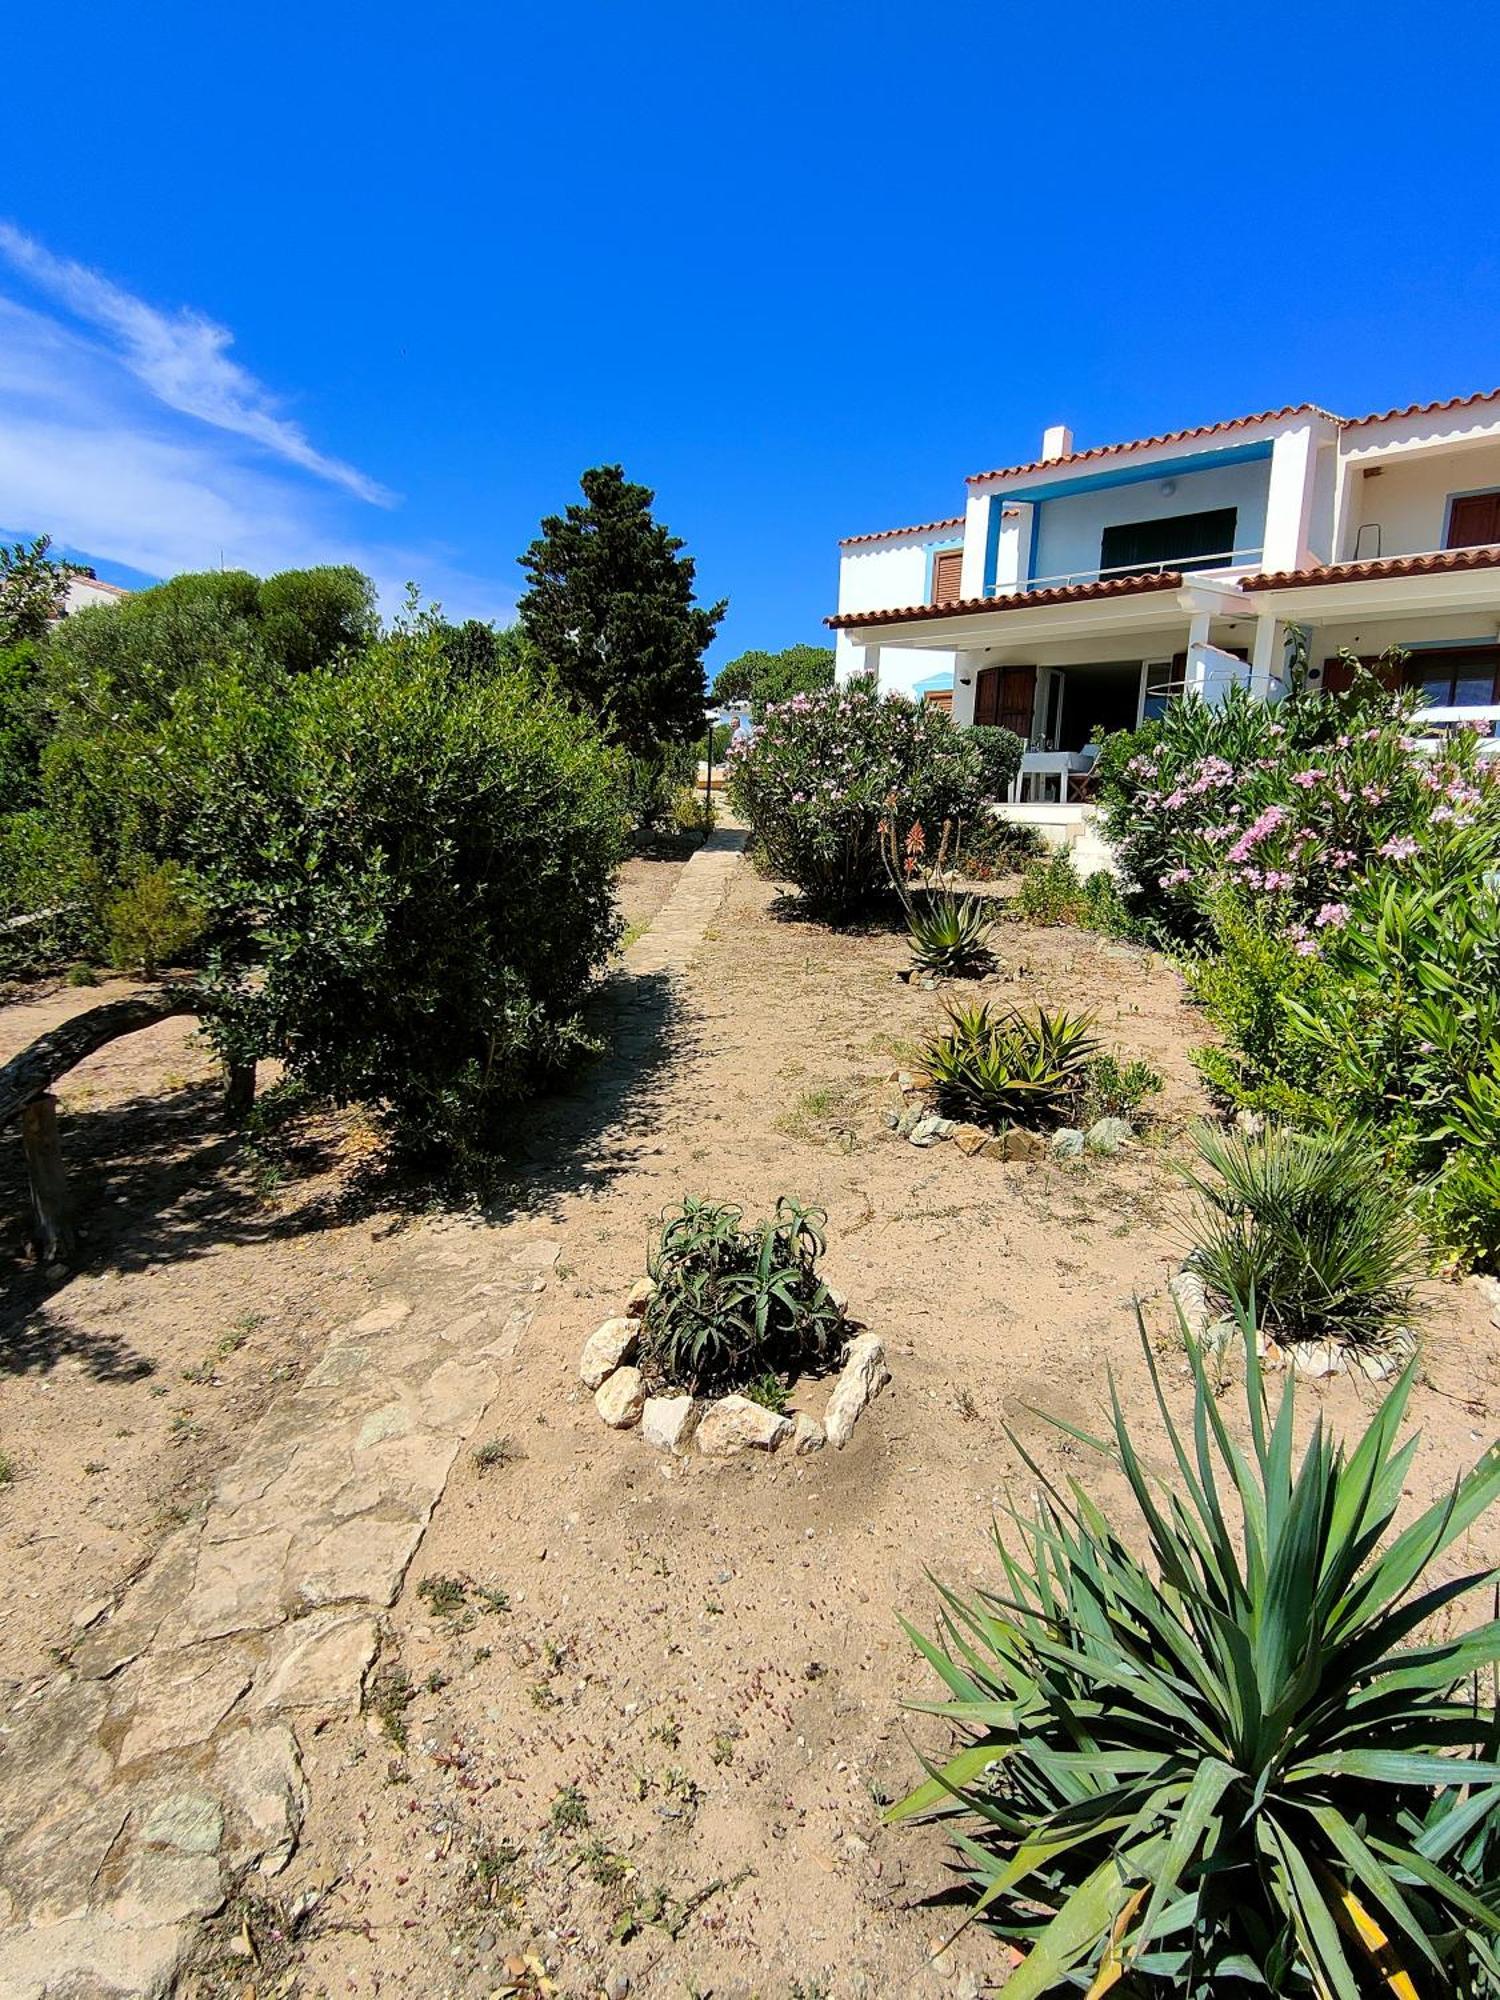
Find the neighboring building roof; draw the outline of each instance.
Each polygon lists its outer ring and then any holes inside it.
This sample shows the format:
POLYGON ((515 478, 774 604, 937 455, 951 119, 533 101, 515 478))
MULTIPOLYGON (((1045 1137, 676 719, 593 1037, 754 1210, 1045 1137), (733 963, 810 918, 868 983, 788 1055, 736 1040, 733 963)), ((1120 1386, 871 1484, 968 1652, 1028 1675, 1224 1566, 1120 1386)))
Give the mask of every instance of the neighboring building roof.
POLYGON ((824 623, 834 629, 860 625, 889 624, 1027 607, 1038 607, 1179 589, 1184 581, 1182 573, 1164 571, 1142 576, 1118 578, 998 596, 966 599, 939 604, 924 604, 870 611, 847 612, 826 618, 824 623))
POLYGON ((967 476, 970 485, 992 479, 1030 473, 1241 429, 1298 415, 1316 414, 1336 423, 1343 422, 1332 413, 1314 404, 1301 403, 1206 425, 1197 426, 1129 441, 1092 447, 1050 459, 1033 461, 967 476))
POLYGON ((841 538, 840 545, 844 547, 880 541, 909 534, 964 527, 966 517, 960 516, 903 527, 894 528, 841 538))
POLYGON ((1500 567, 1500 545, 1484 545, 1433 553, 1323 565, 1298 570, 1256 574, 1240 578, 1240 587, 1245 591, 1286 589, 1317 585, 1367 581, 1500 567))
POLYGON ((1440 400, 1413 404, 1342 421, 1345 429, 1420 415, 1434 414, 1500 398, 1500 388, 1440 400))

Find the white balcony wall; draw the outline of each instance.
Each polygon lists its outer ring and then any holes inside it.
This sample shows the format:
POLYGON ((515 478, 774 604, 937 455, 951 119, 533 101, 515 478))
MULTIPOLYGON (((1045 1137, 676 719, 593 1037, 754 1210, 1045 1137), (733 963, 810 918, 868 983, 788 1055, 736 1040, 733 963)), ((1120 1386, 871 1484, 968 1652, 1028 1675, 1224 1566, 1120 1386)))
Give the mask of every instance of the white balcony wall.
POLYGON ((1093 574, 1099 566, 1101 539, 1104 528, 1131 522, 1160 519, 1229 507, 1237 509, 1235 547, 1257 549, 1263 543, 1270 467, 1267 459, 1099 489, 1054 500, 1041 499, 1036 508, 1036 551, 1031 573, 1038 579, 1077 573, 1093 574), (1170 481, 1173 491, 1162 491, 1170 481))
POLYGON ((1441 550, 1445 545, 1449 502, 1456 495, 1500 487, 1500 444, 1480 448, 1390 459, 1379 466, 1378 476, 1368 478, 1357 464, 1348 470, 1348 499, 1339 559, 1384 558, 1441 550), (1381 532, 1377 540, 1372 527, 1378 524, 1381 532))

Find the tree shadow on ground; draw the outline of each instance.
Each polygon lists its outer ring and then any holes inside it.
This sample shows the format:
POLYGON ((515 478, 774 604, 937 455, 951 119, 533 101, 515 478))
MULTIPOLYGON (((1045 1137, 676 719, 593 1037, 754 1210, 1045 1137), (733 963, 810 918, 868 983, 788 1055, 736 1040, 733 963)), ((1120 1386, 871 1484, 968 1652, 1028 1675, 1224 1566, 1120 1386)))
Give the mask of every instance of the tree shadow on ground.
POLYGON ((15 1130, 0 1135, 0 1374, 45 1372, 71 1358, 99 1379, 126 1380, 150 1372, 151 1363, 106 1329, 80 1327, 51 1302, 79 1274, 139 1274, 242 1244, 257 1245, 384 1216, 388 1235, 427 1213, 477 1208, 493 1224, 548 1211, 570 1192, 601 1188, 639 1156, 655 1121, 670 1068, 689 1054, 693 1036, 679 1016, 668 975, 619 973, 605 981, 586 1003, 586 1020, 605 1050, 561 1088, 518 1108, 501 1154, 477 1178, 416 1171, 376 1139, 349 1159, 347 1119, 315 1106, 281 1121, 261 1147, 227 1124, 218 1083, 207 1081, 107 1105, 86 1103, 63 1111, 59 1121, 64 1160, 79 1223, 79 1249, 69 1265, 41 1268, 29 1254, 29 1187, 15 1130))

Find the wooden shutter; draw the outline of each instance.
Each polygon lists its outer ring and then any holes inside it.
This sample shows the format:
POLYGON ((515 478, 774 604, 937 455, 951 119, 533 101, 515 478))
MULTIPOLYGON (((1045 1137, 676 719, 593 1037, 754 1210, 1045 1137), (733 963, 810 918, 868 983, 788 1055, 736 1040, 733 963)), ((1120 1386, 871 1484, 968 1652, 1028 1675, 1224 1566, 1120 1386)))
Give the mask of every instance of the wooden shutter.
POLYGON ((1032 735, 1036 682, 1036 668, 1030 665, 985 669, 976 677, 975 723, 1006 727, 1028 744, 1032 735))
POLYGON ((1487 545, 1500 542, 1500 491, 1459 497, 1452 502, 1446 546, 1450 549, 1487 545))
POLYGON ((939 551, 934 558, 932 576, 932 602, 936 604, 954 603, 960 600, 961 586, 962 549, 939 551))

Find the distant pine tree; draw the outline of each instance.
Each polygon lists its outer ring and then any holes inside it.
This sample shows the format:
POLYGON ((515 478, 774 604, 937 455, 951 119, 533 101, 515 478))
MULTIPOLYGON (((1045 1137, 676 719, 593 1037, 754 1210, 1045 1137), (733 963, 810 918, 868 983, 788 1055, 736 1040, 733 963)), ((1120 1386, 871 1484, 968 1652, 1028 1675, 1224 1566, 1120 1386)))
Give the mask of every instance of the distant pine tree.
POLYGON ((608 738, 635 756, 648 756, 663 743, 694 741, 702 731, 706 689, 702 660, 728 605, 701 606, 694 598, 695 565, 680 540, 653 518, 651 489, 627 481, 619 465, 590 468, 580 479, 585 501, 542 521, 540 535, 519 559, 531 582, 516 608, 522 630, 576 708, 592 715, 608 738))

